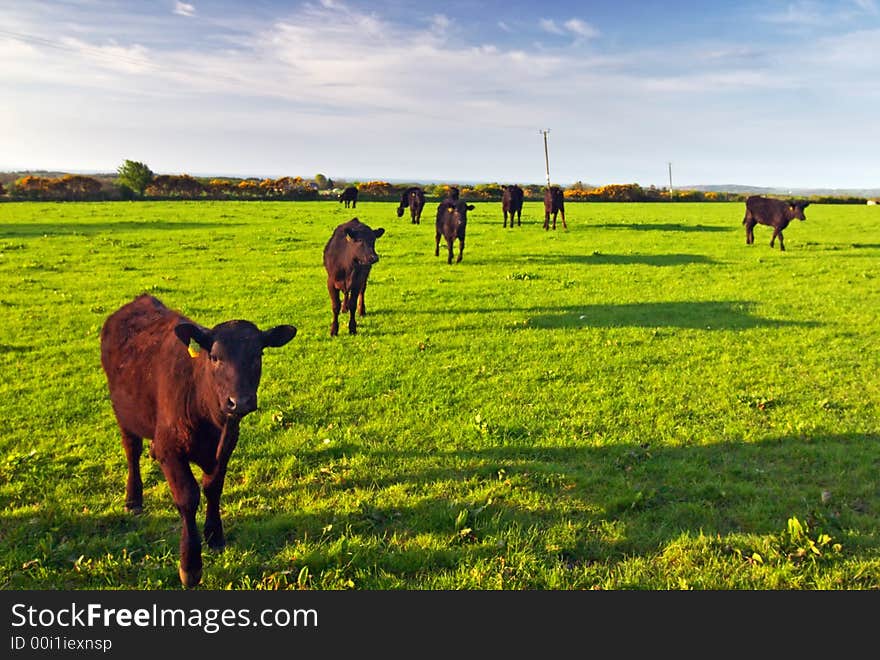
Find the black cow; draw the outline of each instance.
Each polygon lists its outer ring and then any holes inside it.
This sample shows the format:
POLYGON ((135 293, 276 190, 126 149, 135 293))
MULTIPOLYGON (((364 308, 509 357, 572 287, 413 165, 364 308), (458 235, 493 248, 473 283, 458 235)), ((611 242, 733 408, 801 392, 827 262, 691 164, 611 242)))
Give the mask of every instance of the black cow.
POLYGON ((397 209, 397 218, 402 217, 407 207, 410 211, 412 224, 420 224, 420 218, 425 202, 425 196, 422 188, 413 186, 408 188, 402 193, 399 205, 397 209))
POLYGON ((324 249, 323 256, 324 267, 327 273, 327 286, 331 301, 333 317, 330 333, 331 337, 338 335, 338 318, 340 310, 349 312, 349 334, 356 334, 355 311, 362 317, 366 315, 364 297, 367 282, 372 266, 380 259, 375 250, 375 241, 385 233, 383 228, 372 229, 357 218, 353 219, 336 227, 324 249), (343 292, 343 301, 340 305, 339 292, 343 292))
POLYGON ((184 586, 193 587, 202 580, 201 542, 195 520, 200 498, 199 487, 189 464, 194 463, 203 471, 202 486, 206 501, 204 537, 211 549, 223 549, 225 542, 219 507, 228 463, 239 437, 240 420, 257 408, 257 390, 261 377, 263 348, 285 346, 297 333, 296 327, 282 324, 264 332, 247 320, 226 321, 209 329, 168 308, 155 297, 143 294, 107 317, 100 333, 101 363, 108 382, 110 399, 121 434, 128 465, 125 507, 134 514, 143 511, 143 487, 139 463, 145 438, 151 439, 150 456, 159 462, 183 524, 179 549, 179 577, 184 586), (191 343, 200 350, 187 351, 191 343))
POLYGON ((513 185, 502 185, 502 207, 504 218, 504 227, 507 228, 508 213, 510 216, 510 227, 513 228, 514 224, 514 216, 516 216, 518 226, 521 226, 521 214, 524 198, 524 192, 522 188, 515 184, 513 185))
POLYGON ((459 253, 455 263, 461 262, 465 239, 467 216, 467 212, 475 208, 473 204, 468 204, 464 201, 446 199, 438 204, 436 221, 435 256, 439 256, 439 249, 441 237, 445 239, 448 249, 448 264, 452 264, 454 240, 459 239, 459 253))
POLYGON ((746 211, 743 221, 746 232, 746 243, 751 245, 754 241, 753 229, 756 224, 763 224, 774 228, 770 243, 771 249, 774 245, 775 240, 778 236, 780 250, 785 251, 782 231, 786 228, 792 219, 805 220, 804 210, 810 202, 796 200, 786 201, 758 196, 750 196, 746 201, 746 211))
POLYGON ((554 185, 546 189, 544 195, 544 201, 545 217, 543 227, 547 231, 550 227, 550 217, 552 214, 552 229, 556 230, 556 223, 557 213, 560 213, 563 228, 568 229, 565 221, 564 200, 564 195, 562 189, 558 186, 554 185))
POLYGON ((344 189, 342 193, 338 196, 338 200, 344 203, 345 208, 356 208, 356 206, 358 195, 358 189, 352 186, 344 189))

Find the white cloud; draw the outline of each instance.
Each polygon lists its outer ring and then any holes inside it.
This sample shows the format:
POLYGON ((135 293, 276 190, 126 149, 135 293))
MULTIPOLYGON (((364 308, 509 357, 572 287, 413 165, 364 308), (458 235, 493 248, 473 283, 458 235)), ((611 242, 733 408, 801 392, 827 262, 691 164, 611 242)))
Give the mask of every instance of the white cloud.
POLYGON ((174 9, 173 13, 182 16, 191 17, 195 15, 195 7, 191 4, 183 2, 176 0, 174 9))
POLYGON ((555 34, 560 35, 564 34, 564 30, 557 25, 552 19, 541 19, 539 22, 541 28, 546 31, 555 34))
POLYGON ((576 35, 587 38, 594 38, 599 36, 599 31, 594 27, 588 23, 576 18, 572 18, 564 23, 565 28, 576 35))
POLYGON ((808 0, 804 0, 796 3, 789 4, 784 11, 765 14, 761 15, 760 19, 766 22, 781 24, 803 26, 817 26, 822 25, 827 22, 828 18, 816 3, 808 0))
POLYGON ((431 25, 433 29, 443 31, 447 29, 452 25, 452 21, 446 16, 442 14, 436 14, 431 17, 431 25))
POLYGON ((878 8, 875 0, 854 0, 855 3, 862 11, 873 14, 878 14, 878 8))

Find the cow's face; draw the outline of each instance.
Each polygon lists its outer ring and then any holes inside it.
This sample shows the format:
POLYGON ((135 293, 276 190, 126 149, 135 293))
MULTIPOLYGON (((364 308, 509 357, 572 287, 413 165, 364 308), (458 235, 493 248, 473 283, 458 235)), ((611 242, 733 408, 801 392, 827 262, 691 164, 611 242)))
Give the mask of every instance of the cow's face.
POLYGON ((250 321, 235 320, 222 323, 209 330, 191 322, 180 322, 175 328, 175 333, 185 345, 194 340, 201 348, 195 359, 204 360, 204 367, 195 377, 208 380, 200 382, 200 386, 208 390, 208 402, 213 401, 221 415, 240 418, 257 409, 257 390, 261 377, 262 363, 261 358, 264 347, 279 347, 285 345, 296 335, 297 329, 290 325, 279 325, 267 331, 262 331, 250 321))
POLYGON ((375 250, 375 241, 384 234, 384 228, 378 228, 374 230, 362 223, 360 227, 346 229, 345 234, 345 241, 348 246, 350 257, 354 263, 366 266, 372 265, 379 261, 379 257, 375 250))
POLYGON ((790 201, 788 208, 789 214, 791 219, 798 219, 802 221, 806 220, 804 213, 804 208, 810 204, 806 201, 790 201))
POLYGON ((404 215, 405 207, 403 206, 399 206, 396 211, 398 219, 404 215))

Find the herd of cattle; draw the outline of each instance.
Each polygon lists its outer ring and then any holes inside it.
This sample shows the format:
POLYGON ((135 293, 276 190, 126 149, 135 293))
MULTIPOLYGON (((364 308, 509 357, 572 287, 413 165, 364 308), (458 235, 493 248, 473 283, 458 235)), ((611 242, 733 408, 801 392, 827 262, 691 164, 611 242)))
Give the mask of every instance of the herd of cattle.
MULTIPOLYGON (((282 324, 265 331, 245 319, 222 322, 210 329, 169 308, 153 296, 143 294, 108 316, 101 330, 101 362, 107 378, 110 400, 121 434, 128 465, 125 506, 132 513, 142 512, 143 488, 139 464, 145 438, 151 439, 150 456, 159 462, 182 522, 179 552, 179 578, 186 588, 199 584, 202 574, 201 538, 195 522, 201 492, 189 464, 196 464, 203 472, 201 487, 207 502, 203 535, 210 548, 223 549, 225 542, 219 506, 229 459, 237 443, 241 418, 257 409, 257 393, 262 371, 261 358, 264 348, 284 346, 297 335, 297 327, 282 324)), ((357 334, 356 315, 366 315, 364 295, 370 270, 379 259, 375 249, 376 240, 384 234, 384 228, 373 229, 355 218, 336 227, 322 253, 332 308, 331 336, 337 336, 340 310, 349 313, 349 334, 357 334)), ((776 238, 784 251, 782 232, 793 218, 805 221, 804 210, 809 202, 750 197, 746 202, 745 224, 747 245, 753 243, 755 224, 773 226, 772 247, 776 238)), ((462 260, 468 212, 475 207, 460 199, 455 187, 437 206, 435 256, 439 256, 441 238, 445 239, 448 250, 447 264, 452 262, 454 240, 459 240, 458 263, 462 260)), ((516 185, 503 187, 504 226, 520 225, 524 191, 516 185)), ((565 229, 563 190, 555 186, 546 191, 544 229, 555 228, 557 212, 565 229)), ((409 209, 412 224, 419 224, 426 197, 421 189, 413 186, 402 193, 397 216, 409 209)), ((355 207, 358 189, 351 187, 339 199, 355 207)))

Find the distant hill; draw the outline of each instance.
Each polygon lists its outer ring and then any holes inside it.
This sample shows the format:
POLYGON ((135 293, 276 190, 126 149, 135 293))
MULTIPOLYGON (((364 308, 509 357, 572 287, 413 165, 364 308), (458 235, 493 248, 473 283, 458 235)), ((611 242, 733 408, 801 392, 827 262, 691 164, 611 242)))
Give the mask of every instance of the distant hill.
POLYGON ((783 188, 763 187, 733 184, 710 185, 703 184, 699 185, 683 185, 675 187, 684 190, 695 190, 705 192, 724 192, 740 194, 792 195, 797 196, 857 197, 874 198, 880 196, 880 188, 866 189, 813 188, 783 188))

